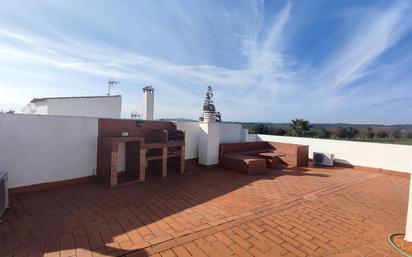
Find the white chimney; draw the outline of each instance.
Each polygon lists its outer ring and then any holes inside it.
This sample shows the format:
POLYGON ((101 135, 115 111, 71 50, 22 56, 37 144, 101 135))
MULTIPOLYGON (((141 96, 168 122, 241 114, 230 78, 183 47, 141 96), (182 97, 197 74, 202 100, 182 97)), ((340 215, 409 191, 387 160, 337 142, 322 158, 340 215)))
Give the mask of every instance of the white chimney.
POLYGON ((146 120, 153 120, 154 112, 154 88, 151 86, 147 86, 143 88, 143 119, 146 120))

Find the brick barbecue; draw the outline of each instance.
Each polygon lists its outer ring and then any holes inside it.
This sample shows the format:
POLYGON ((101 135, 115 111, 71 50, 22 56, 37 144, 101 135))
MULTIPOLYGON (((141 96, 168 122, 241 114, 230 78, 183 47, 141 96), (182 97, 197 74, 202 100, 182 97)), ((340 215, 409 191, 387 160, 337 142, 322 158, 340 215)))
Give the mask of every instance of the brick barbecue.
POLYGON ((162 177, 166 177, 169 170, 175 170, 183 174, 185 168, 184 155, 185 149, 184 132, 176 130, 176 126, 173 122, 106 119, 99 119, 99 126, 98 152, 97 161, 97 177, 99 181, 111 186, 115 186, 121 182, 140 181, 145 181, 146 175, 150 172, 160 171, 162 177), (125 171, 118 172, 119 158, 119 143, 125 143, 125 171))

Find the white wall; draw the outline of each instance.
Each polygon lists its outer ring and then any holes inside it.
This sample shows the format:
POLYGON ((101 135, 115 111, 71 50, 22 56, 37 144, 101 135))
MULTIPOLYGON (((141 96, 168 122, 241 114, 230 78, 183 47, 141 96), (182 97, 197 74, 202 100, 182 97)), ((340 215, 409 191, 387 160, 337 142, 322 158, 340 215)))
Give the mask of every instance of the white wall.
MULTIPOLYGON (((215 123, 219 125, 219 143, 226 143, 260 141, 271 141, 309 145, 309 158, 312 158, 312 152, 334 153, 337 161, 349 164, 411 173, 412 171, 412 146, 372 143, 336 140, 305 138, 265 135, 245 134, 245 130, 241 128, 240 124, 220 123, 215 123)), ((201 131, 199 127, 200 122, 179 122, 177 122, 177 129, 186 131, 186 159, 198 158, 199 141, 198 139, 201 131)), ((215 152, 218 152, 218 147, 216 147, 215 152)))
POLYGON ((23 113, 57 115, 90 117, 109 118, 121 118, 121 96, 104 96, 102 97, 82 97, 46 99, 27 105, 23 108, 23 113))
POLYGON ((48 114, 48 110, 47 106, 46 101, 42 101, 44 102, 31 103, 31 102, 24 106, 22 110, 22 113, 27 114, 39 114, 46 115, 48 114))
POLYGON ((97 151, 98 120, 94 118, 59 116, 32 115, 20 114, 0 114, 0 170, 5 171, 9 173, 9 188, 17 187, 89 176, 95 174, 97 151))
POLYGON ((243 141, 248 142, 252 142, 259 141, 256 134, 249 134, 249 132, 246 128, 245 130, 245 140, 243 141))
POLYGON ((220 135, 220 143, 235 143, 244 141, 244 132, 242 127, 241 124, 227 123, 221 122, 219 123, 220 135))
POLYGON ((200 131, 199 122, 182 121, 178 121, 176 122, 175 122, 177 129, 180 130, 185 131, 185 159, 191 159, 198 158, 199 146, 199 133, 200 131))
MULTIPOLYGON (((199 138, 203 130, 199 127, 204 123, 188 121, 176 121, 177 129, 185 131, 185 135, 186 137, 185 141, 186 145, 186 152, 185 150, 186 159, 191 159, 199 157, 199 138)), ((229 143, 244 142, 246 136, 251 137, 242 127, 240 124, 227 123, 221 122, 215 122, 216 126, 219 131, 215 136, 219 135, 218 139, 220 143, 229 143)), ((215 146, 214 152, 218 153, 218 145, 217 148, 215 146)))
POLYGON ((405 231, 405 237, 404 239, 409 242, 412 242, 412 175, 410 178, 409 194, 408 207, 406 224, 405 231))
POLYGON ((288 143, 308 145, 310 158, 312 157, 313 152, 322 152, 335 154, 336 161, 349 164, 390 170, 411 173, 412 171, 412 146, 403 145, 387 144, 360 142, 337 140, 306 138, 279 136, 267 135, 257 135, 257 141, 271 141, 288 143))
POLYGON ((199 123, 200 128, 199 139, 199 163, 203 165, 214 165, 219 163, 219 154, 220 132, 220 124, 216 122, 210 122, 208 123, 204 122, 199 123))

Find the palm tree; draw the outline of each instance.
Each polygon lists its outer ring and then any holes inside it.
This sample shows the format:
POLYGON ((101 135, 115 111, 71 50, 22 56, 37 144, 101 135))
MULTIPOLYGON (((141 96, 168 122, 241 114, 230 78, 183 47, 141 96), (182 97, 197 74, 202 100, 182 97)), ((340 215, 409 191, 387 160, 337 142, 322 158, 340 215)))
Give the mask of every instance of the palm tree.
POLYGON ((288 135, 298 137, 302 137, 308 134, 310 131, 312 127, 309 122, 308 120, 300 119, 294 119, 296 120, 292 120, 288 130, 288 135))

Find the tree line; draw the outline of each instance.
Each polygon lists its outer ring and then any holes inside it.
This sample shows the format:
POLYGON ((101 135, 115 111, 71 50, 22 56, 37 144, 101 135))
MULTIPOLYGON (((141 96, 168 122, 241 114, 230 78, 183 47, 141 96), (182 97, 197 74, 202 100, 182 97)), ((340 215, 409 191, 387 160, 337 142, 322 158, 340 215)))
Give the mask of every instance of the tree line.
POLYGON ((396 130, 387 131, 383 130, 376 130, 370 127, 359 129, 351 126, 345 127, 325 128, 313 125, 308 120, 302 119, 294 119, 287 126, 271 125, 260 123, 244 125, 249 129, 249 133, 254 134, 264 134, 285 136, 304 137, 331 139, 363 140, 373 141, 393 139, 412 139, 412 131, 396 130))

